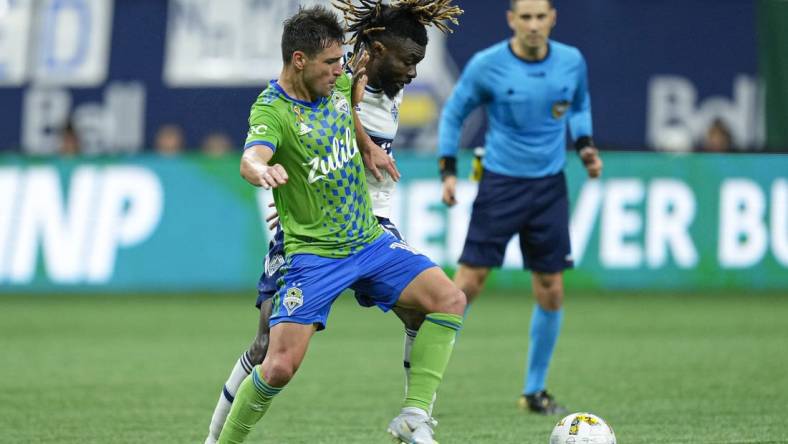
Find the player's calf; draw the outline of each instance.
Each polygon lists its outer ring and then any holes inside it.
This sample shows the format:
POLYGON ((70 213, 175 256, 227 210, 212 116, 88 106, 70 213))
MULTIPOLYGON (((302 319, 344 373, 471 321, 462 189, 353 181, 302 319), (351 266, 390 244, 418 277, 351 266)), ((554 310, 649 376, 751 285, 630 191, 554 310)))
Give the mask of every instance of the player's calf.
POLYGON ((268 350, 270 331, 269 323, 272 312, 272 298, 268 297, 259 304, 260 312, 259 323, 256 336, 249 349, 248 354, 253 366, 258 365, 262 363, 268 350))
POLYGON ((395 306, 391 309, 398 317, 402 321, 404 326, 407 330, 416 331, 420 328, 425 318, 425 314, 417 310, 412 309, 408 309, 400 307, 395 306))
POLYGON ((204 444, 213 444, 217 442, 238 390, 242 382, 252 371, 255 366, 261 364, 267 352, 270 332, 268 325, 272 307, 272 302, 270 298, 261 302, 260 309, 260 318, 258 331, 254 340, 247 351, 238 359, 223 387, 211 418, 208 435, 204 444))
POLYGON ((266 355, 268 347, 269 339, 268 333, 262 333, 257 335, 252 343, 249 348, 247 354, 252 365, 253 366, 258 365, 262 363, 266 355))

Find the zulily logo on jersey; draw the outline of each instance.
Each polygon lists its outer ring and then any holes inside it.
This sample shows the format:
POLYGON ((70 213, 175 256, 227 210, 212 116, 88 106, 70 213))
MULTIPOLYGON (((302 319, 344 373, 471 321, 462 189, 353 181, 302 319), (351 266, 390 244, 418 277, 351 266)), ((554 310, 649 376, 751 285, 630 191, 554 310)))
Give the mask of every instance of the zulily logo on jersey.
POLYGON ((314 157, 304 164, 310 166, 310 172, 308 178, 310 184, 325 178, 327 174, 338 170, 342 168, 356 156, 359 152, 356 141, 349 128, 346 127, 344 141, 337 137, 332 140, 332 152, 325 157, 314 157))

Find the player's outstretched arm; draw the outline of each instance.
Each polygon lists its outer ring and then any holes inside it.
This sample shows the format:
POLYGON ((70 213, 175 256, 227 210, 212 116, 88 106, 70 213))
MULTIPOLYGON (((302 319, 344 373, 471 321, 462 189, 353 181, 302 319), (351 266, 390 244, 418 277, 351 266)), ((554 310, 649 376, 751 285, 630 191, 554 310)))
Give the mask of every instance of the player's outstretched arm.
POLYGON ((273 155, 273 151, 266 146, 259 145, 246 149, 242 155, 240 169, 241 176, 252 185, 268 189, 278 187, 287 183, 288 177, 287 173, 283 167, 279 164, 267 165, 273 155))

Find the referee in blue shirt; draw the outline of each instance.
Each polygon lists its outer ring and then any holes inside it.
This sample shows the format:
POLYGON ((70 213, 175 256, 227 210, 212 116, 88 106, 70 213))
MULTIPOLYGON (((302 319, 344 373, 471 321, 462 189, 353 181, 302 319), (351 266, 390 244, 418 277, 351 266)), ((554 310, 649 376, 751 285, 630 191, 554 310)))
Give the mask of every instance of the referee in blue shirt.
POLYGON ((455 281, 466 294, 470 304, 478 296, 491 269, 502 265, 506 246, 514 234, 519 234, 524 266, 532 271, 532 282, 536 303, 531 320, 530 339, 523 392, 518 404, 524 409, 543 414, 558 414, 566 412, 544 388, 547 371, 560 329, 562 317, 563 285, 562 272, 573 266, 570 249, 567 187, 563 171, 566 157, 566 126, 590 178, 597 178, 602 172, 602 162, 592 140, 592 119, 585 60, 578 49, 549 39, 550 33, 556 22, 556 12, 550 0, 512 0, 506 17, 514 36, 478 53, 470 60, 442 112, 439 130, 440 167, 443 184, 443 202, 450 206, 455 204, 456 174, 456 156, 463 120, 478 106, 486 107, 489 128, 486 135, 482 175, 455 281))

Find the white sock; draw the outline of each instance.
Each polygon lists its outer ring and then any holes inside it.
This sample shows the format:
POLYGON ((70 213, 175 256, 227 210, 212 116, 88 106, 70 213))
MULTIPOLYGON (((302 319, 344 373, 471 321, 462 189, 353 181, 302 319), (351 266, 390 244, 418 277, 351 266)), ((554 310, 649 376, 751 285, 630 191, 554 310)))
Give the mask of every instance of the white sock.
POLYGON ((223 388, 213 414, 209 428, 209 434, 205 442, 207 444, 214 444, 218 439, 226 419, 229 413, 235 396, 240 385, 247 376, 251 373, 253 367, 247 350, 237 361, 230 374, 223 388))
POLYGON ((405 329, 404 346, 404 357, 403 362, 405 373, 405 390, 406 396, 408 389, 409 385, 410 371, 410 361, 413 344, 415 340, 418 330, 413 330, 406 327, 405 329))

